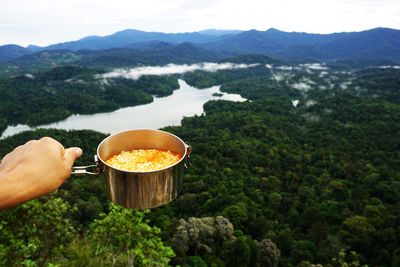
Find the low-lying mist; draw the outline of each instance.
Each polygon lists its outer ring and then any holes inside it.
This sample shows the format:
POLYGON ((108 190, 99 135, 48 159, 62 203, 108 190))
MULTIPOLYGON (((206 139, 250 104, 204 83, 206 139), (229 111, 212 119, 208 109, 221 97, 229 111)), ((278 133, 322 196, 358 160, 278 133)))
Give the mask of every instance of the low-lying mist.
POLYGON ((117 69, 111 72, 106 73, 95 76, 98 78, 116 78, 120 77, 137 80, 142 76, 147 75, 161 75, 182 74, 187 72, 191 72, 199 70, 210 72, 215 72, 220 70, 237 69, 241 69, 254 67, 260 64, 246 64, 224 63, 199 63, 195 64, 190 64, 192 65, 184 64, 182 65, 170 64, 163 66, 149 66, 139 67, 127 69, 117 69))

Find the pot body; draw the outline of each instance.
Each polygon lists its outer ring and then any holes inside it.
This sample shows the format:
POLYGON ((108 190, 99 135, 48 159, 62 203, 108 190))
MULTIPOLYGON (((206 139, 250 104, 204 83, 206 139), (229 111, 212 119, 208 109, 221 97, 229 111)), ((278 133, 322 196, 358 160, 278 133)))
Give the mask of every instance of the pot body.
POLYGON ((142 209, 159 207, 171 201, 176 198, 182 189, 184 172, 188 165, 191 148, 175 135, 164 131, 142 129, 144 130, 133 130, 117 133, 108 137, 101 142, 97 149, 98 164, 104 173, 105 179, 105 189, 107 197, 111 201, 127 208, 136 209, 142 209), (169 150, 174 153, 178 153, 183 156, 176 164, 160 170, 149 172, 133 172, 121 170, 110 166, 106 163, 106 160, 122 151, 128 151, 134 149, 152 149, 169 150))

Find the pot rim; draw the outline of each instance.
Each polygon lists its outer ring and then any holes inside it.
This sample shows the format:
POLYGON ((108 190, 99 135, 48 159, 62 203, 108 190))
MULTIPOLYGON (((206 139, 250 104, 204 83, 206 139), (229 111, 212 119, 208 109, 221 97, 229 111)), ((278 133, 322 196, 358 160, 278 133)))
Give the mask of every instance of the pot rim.
POLYGON ((157 129, 152 129, 144 128, 142 129, 136 129, 126 130, 114 133, 103 139, 98 146, 96 152, 98 159, 99 160, 100 160, 102 164, 114 170, 128 173, 139 174, 147 174, 159 172, 172 168, 176 166, 182 162, 185 158, 187 158, 189 146, 180 138, 177 136, 169 132, 157 129), (184 153, 180 159, 174 164, 161 169, 144 172, 130 171, 117 168, 112 166, 108 164, 103 160, 99 154, 99 150, 103 143, 109 139, 115 136, 126 132, 137 131, 144 131, 152 131, 159 132, 170 135, 180 141, 183 145, 186 148, 184 153))

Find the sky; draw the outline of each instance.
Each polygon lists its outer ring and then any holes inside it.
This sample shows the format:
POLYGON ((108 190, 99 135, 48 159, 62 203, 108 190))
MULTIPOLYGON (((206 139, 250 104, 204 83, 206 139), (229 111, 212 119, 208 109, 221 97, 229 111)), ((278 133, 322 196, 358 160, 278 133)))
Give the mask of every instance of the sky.
POLYGON ((314 33, 328 33, 348 31, 360 31, 378 27, 385 27, 400 29, 400 0, 244 0, 147 0, 143 1, 131 0, 2 0, 2 7, 0 11, 0 45, 9 44, 18 44, 24 46, 31 44, 43 46, 56 43, 75 40, 91 35, 105 36, 124 29, 137 29, 147 31, 153 31, 174 33, 179 32, 190 32, 214 28, 218 29, 263 30, 274 28, 285 31, 292 31, 314 33))

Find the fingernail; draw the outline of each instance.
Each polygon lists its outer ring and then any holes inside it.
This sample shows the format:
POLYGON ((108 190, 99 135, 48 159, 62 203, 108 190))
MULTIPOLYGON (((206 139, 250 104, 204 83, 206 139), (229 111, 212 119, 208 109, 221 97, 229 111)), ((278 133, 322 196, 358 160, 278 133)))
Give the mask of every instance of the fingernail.
POLYGON ((82 149, 78 147, 75 148, 76 153, 76 157, 79 158, 83 153, 82 149))

